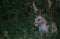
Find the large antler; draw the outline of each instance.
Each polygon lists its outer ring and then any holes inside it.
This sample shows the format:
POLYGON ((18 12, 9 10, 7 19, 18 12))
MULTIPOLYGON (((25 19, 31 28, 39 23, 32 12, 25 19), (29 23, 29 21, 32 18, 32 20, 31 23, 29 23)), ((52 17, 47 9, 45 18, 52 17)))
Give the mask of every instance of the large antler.
POLYGON ((47 0, 48 4, 48 8, 49 10, 52 6, 52 0, 47 0))
POLYGON ((33 9, 35 14, 41 15, 45 9, 44 7, 43 9, 39 11, 36 6, 33 0, 33 9))
POLYGON ((38 14, 37 13, 38 9, 37 8, 33 0, 33 7, 34 13, 38 14))

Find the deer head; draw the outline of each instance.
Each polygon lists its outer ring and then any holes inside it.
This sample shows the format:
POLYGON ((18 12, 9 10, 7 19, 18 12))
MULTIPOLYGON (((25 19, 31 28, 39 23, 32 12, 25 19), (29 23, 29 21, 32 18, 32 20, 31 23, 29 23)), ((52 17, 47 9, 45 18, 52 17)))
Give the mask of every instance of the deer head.
POLYGON ((38 10, 33 0, 33 8, 35 15, 36 18, 35 19, 34 25, 37 26, 41 23, 41 24, 45 24, 44 23, 46 24, 46 21, 42 16, 42 14, 44 10, 45 9, 43 9, 39 11, 38 10))
MULTIPOLYGON (((44 10, 45 9, 43 9, 39 11, 38 10, 33 0, 33 8, 35 15, 36 19, 35 17, 34 26, 35 26, 39 29, 39 33, 41 31, 46 33, 47 36, 48 33, 51 26, 51 31, 52 33, 57 32, 57 28, 55 23, 53 23, 53 20, 51 25, 49 25, 48 22, 42 15, 42 14, 44 10), (46 25, 47 23, 48 25, 46 25)), ((50 8, 50 5, 49 6, 50 8)), ((42 33, 41 32, 41 34, 42 34, 42 33)))

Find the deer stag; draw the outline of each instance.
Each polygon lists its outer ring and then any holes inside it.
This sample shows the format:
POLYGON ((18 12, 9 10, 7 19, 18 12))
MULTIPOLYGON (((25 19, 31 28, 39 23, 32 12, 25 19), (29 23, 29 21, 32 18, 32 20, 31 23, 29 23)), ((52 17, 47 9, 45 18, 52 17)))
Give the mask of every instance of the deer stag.
MULTIPOLYGON (((43 9, 39 11, 37 8, 33 0, 33 10, 34 10, 35 16, 36 18, 35 18, 34 26, 36 26, 39 29, 39 31, 41 33, 41 36, 43 36, 44 33, 46 35, 46 37, 48 36, 49 33, 52 33, 52 34, 55 33, 56 34, 57 33, 57 28, 55 22, 52 21, 51 23, 48 24, 49 21, 46 20, 46 19, 42 16, 42 13, 43 13, 44 9, 43 9), (51 29, 51 31, 49 31, 51 29)), ((42 39, 42 37, 41 38, 42 39)), ((49 5, 50 6, 50 5, 49 5)), ((47 39, 48 39, 48 38, 47 39)))

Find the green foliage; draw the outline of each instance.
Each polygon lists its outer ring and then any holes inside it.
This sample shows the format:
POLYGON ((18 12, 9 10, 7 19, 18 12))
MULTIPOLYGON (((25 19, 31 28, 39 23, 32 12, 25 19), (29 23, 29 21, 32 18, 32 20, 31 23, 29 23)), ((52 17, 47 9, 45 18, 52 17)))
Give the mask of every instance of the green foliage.
POLYGON ((28 38, 29 37, 27 37, 25 38, 24 35, 25 37, 25 33, 26 35, 29 36, 30 39, 30 36, 32 37, 30 34, 31 34, 35 33, 33 32, 35 28, 34 28, 33 24, 34 20, 33 21, 34 18, 31 14, 33 13, 29 12, 32 13, 27 15, 29 16, 25 17, 24 6, 24 2, 23 1, 25 0, 3 0, 2 4, 3 3, 4 4, 0 6, 1 7, 0 18, 0 32, 4 33, 3 34, 3 39, 9 39, 7 38, 11 39, 9 38, 13 39, 23 39, 23 37, 25 39, 28 38), (9 19, 4 16, 6 16, 11 14, 14 13, 16 14, 16 18, 15 19, 13 18, 14 19, 9 19), (3 32, 7 31, 9 33, 6 33, 9 35, 5 36, 7 34, 5 33, 3 32), (20 37, 21 35, 21 38, 20 37))

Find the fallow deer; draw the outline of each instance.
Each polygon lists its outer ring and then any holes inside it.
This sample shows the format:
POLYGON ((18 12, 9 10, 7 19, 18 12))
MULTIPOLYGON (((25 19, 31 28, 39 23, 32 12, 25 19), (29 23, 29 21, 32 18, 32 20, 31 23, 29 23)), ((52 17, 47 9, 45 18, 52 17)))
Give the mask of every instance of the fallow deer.
MULTIPOLYGON (((42 15, 42 14, 44 10, 45 9, 43 9, 39 11, 36 6, 34 2, 33 0, 33 8, 35 15, 36 13, 35 18, 36 16, 35 20, 34 25, 38 28, 40 33, 41 33, 41 37, 43 34, 44 33, 45 33, 47 37, 50 32, 51 34, 55 33, 56 35, 57 31, 57 28, 56 23, 52 21, 52 22, 48 24, 49 21, 46 20, 42 15), (52 30, 49 32, 50 28, 52 30)), ((50 6, 50 5, 49 4, 49 6, 50 6)), ((42 39, 43 38, 41 38, 41 39, 42 39)), ((49 38, 47 38, 47 39, 48 39, 49 38)))

